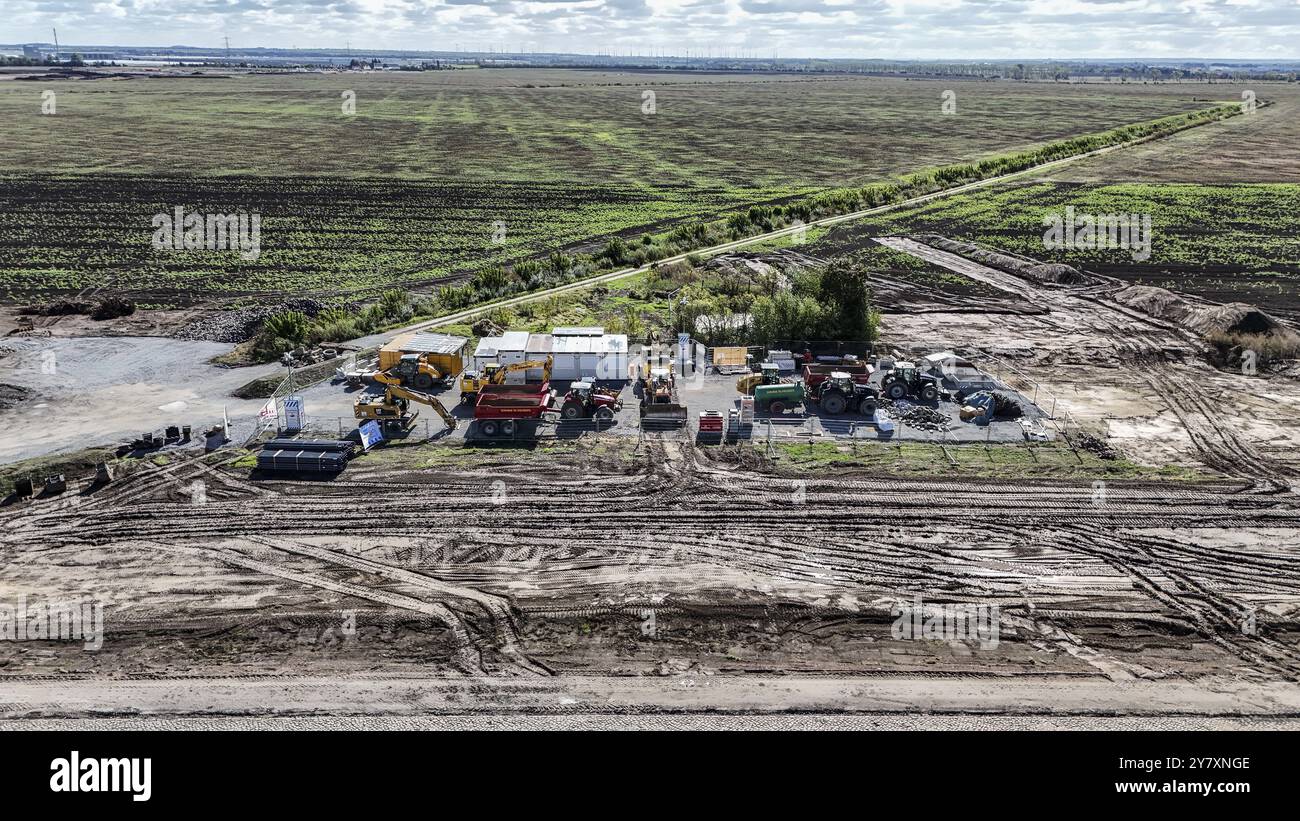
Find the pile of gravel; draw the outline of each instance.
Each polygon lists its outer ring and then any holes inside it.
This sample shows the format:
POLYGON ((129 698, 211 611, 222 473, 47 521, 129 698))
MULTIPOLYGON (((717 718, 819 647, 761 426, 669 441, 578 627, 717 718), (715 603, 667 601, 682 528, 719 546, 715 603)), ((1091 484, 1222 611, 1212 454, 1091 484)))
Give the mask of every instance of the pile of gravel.
POLYGON ((21 386, 4 383, 0 383, 0 409, 7 409, 15 407, 20 403, 31 397, 31 391, 27 388, 21 386))
POLYGON ((886 409, 892 418, 912 429, 938 432, 950 429, 950 417, 938 409, 901 400, 896 402, 883 398, 877 405, 881 408, 886 409))
POLYGON ((176 338, 185 340, 236 343, 245 341, 253 337, 269 317, 289 311, 299 311, 311 317, 318 315, 324 307, 318 301, 305 298, 294 298, 275 305, 253 306, 227 311, 210 311, 173 334, 176 338))

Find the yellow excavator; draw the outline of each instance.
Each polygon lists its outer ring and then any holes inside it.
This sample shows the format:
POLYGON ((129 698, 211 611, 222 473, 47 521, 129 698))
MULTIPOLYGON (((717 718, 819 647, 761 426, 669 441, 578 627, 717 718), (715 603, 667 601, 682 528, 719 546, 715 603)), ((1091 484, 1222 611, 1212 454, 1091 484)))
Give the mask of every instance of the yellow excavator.
POLYGON ((456 430, 458 421, 447 409, 437 397, 397 385, 388 384, 383 394, 365 394, 358 398, 354 404, 354 417, 359 420, 375 420, 388 429, 404 430, 410 427, 419 413, 410 411, 410 403, 415 402, 427 405, 438 414, 449 430, 456 430))
POLYGON ((420 354, 404 354, 394 367, 384 371, 376 371, 370 374, 370 378, 382 385, 392 385, 410 388, 426 392, 438 384, 450 381, 420 354))
POLYGON ((549 355, 545 361, 533 360, 505 365, 497 363, 488 363, 481 374, 476 371, 467 370, 461 376, 461 402, 467 404, 472 404, 483 387, 490 385, 502 385, 509 373, 539 368, 543 370, 542 383, 550 383, 554 358, 549 355))

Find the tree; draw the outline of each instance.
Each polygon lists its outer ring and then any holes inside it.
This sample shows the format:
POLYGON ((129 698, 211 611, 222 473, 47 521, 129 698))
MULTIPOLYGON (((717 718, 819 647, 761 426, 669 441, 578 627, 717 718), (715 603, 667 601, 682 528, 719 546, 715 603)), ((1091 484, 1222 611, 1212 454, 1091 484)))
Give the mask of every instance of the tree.
POLYGON ((861 341, 872 339, 875 331, 875 323, 871 306, 867 271, 847 260, 837 260, 822 271, 818 297, 827 310, 826 324, 827 338, 861 341))
POLYGON ((825 320, 823 307, 815 297, 797 295, 791 292, 782 292, 770 297, 765 296, 755 299, 752 308, 752 325, 754 336, 765 343, 787 340, 803 340, 826 337, 821 330, 825 320))

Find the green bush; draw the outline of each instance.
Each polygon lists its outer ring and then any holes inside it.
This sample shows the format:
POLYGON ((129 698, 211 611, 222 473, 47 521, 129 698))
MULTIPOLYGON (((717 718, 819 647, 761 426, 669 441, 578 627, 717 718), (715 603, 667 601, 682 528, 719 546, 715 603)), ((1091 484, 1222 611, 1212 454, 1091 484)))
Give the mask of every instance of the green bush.
POLYGON ((286 340, 293 344, 302 344, 307 338, 311 325, 311 321, 304 313, 297 311, 288 311, 271 316, 265 321, 263 330, 268 337, 286 340))

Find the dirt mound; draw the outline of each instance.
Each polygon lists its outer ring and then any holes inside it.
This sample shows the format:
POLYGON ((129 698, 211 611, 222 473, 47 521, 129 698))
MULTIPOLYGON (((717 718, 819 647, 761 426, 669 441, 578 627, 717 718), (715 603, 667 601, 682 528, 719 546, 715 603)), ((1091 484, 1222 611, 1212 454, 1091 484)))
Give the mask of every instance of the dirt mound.
POLYGON ((1093 278, 1071 266, 1059 263, 1046 263, 1027 257, 989 250, 973 243, 955 240, 937 234, 922 234, 911 238, 916 241, 947 252, 955 254, 992 268, 1033 280, 1041 284, 1074 286, 1093 284, 1093 278))
POLYGON ((266 320, 272 316, 289 311, 299 311, 311 317, 318 315, 323 308, 322 304, 312 299, 301 298, 287 300, 277 305, 255 306, 226 311, 211 311, 177 331, 173 336, 183 340, 234 343, 244 342, 254 336, 266 320))
POLYGON ((754 284, 759 284, 765 281, 775 281, 784 288, 787 276, 799 270, 824 266, 827 262, 789 249, 781 249, 769 252, 739 252, 725 254, 711 258, 704 264, 703 268, 720 271, 731 277, 754 284))
POLYGON ((1025 275, 1029 276, 1041 282, 1050 282, 1063 285, 1083 285, 1091 283, 1091 279, 1077 269, 1063 263, 1043 263, 1031 266, 1024 271, 1025 275))
POLYGON ((1131 286, 1116 293, 1113 298, 1118 302, 1154 317, 1179 324, 1204 336, 1219 334, 1270 334, 1283 332, 1284 328, 1279 321, 1253 305, 1238 302, 1220 305, 1199 302, 1156 286, 1131 286))
POLYGON ((64 298, 59 298, 37 305, 28 305, 21 309, 20 313, 29 315, 52 316, 87 315, 96 320, 102 321, 132 315, 135 310, 135 303, 117 296, 108 296, 95 300, 79 300, 64 298))

